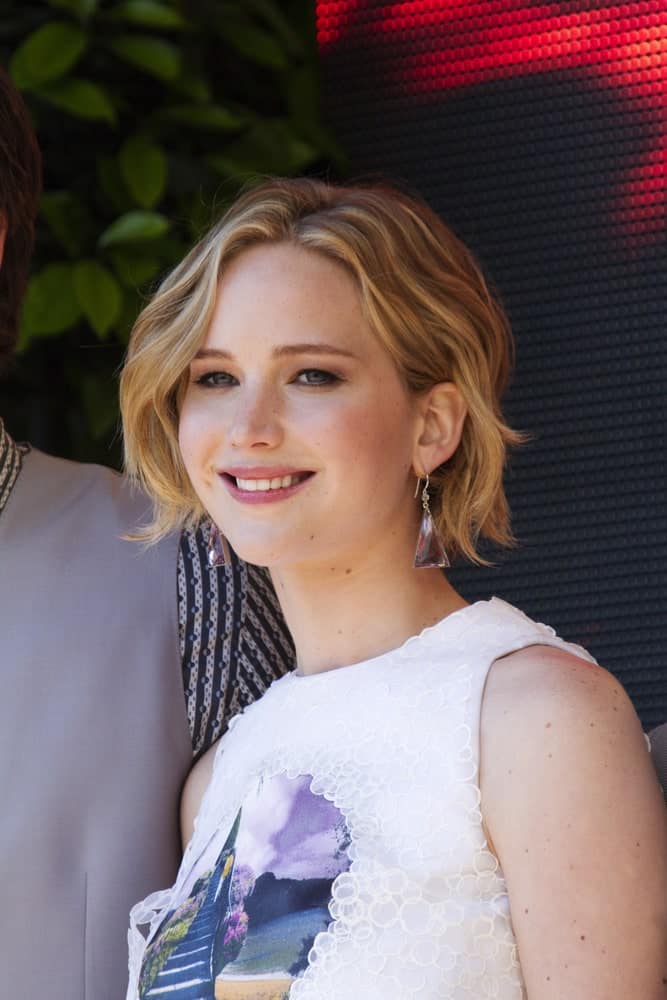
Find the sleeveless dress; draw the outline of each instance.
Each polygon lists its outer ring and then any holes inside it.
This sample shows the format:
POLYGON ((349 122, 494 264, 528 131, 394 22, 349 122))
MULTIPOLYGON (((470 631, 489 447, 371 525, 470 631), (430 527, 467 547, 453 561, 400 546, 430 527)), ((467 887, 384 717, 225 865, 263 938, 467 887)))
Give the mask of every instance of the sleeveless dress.
POLYGON ((591 656, 496 597, 458 610, 394 650, 373 659, 314 675, 287 674, 233 721, 217 752, 213 773, 175 885, 137 905, 131 913, 129 1000, 402 1000, 417 996, 425 1000, 519 1000, 525 996, 503 874, 484 837, 478 780, 480 711, 485 682, 493 660, 534 643, 556 646, 593 662, 591 656), (146 942, 139 925, 148 925, 146 942))

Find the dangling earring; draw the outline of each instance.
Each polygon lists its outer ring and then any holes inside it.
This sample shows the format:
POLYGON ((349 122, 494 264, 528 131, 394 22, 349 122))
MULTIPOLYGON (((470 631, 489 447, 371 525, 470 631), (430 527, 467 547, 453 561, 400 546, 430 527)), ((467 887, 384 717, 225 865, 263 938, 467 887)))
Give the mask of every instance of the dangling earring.
POLYGON ((221 567, 230 564, 231 560, 229 546, 226 538, 222 534, 213 520, 210 527, 207 548, 207 557, 209 568, 221 567))
MULTIPOLYGON (((417 542, 414 561, 414 568, 445 568, 450 566, 450 562, 445 551, 442 540, 438 532, 430 510, 429 485, 429 477, 427 474, 421 497, 423 512, 417 542)), ((415 499, 418 495, 421 479, 418 479, 415 494, 415 499)))

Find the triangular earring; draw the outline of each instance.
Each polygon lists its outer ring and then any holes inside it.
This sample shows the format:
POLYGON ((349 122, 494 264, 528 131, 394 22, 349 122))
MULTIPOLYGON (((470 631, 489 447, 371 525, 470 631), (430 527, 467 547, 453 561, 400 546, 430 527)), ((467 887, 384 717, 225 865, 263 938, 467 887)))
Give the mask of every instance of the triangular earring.
MULTIPOLYGON (((451 566, 430 510, 430 501, 428 489, 429 485, 429 478, 427 474, 426 481, 421 496, 423 511, 417 542, 414 561, 414 568, 446 568, 451 566)), ((419 480, 418 480, 417 492, 419 488, 419 480)))
POLYGON ((227 540, 214 522, 211 522, 207 546, 207 558, 209 567, 214 568, 229 565, 231 561, 229 546, 227 540))

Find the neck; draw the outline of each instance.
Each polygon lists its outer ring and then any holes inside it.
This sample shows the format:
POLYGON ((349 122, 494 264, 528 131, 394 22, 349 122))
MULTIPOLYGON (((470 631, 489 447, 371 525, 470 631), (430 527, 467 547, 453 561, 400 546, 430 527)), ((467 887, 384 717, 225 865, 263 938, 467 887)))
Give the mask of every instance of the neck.
POLYGON ((298 670, 305 674, 318 673, 374 657, 398 647, 407 639, 466 604, 437 569, 412 569, 411 555, 388 564, 384 559, 376 564, 370 562, 356 568, 284 568, 271 570, 282 609, 296 646, 298 670))

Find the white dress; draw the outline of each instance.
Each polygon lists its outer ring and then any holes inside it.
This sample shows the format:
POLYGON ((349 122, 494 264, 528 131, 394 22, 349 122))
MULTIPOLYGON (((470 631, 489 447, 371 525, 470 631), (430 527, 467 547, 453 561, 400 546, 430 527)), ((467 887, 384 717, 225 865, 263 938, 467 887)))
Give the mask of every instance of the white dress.
POLYGON ((287 674, 233 721, 219 748, 211 781, 174 886, 137 905, 131 913, 129 1000, 236 1000, 405 1000, 411 996, 431 1000, 519 1000, 525 995, 503 874, 484 837, 478 780, 480 710, 490 664, 503 655, 536 643, 557 646, 592 661, 580 647, 569 644, 495 597, 457 611, 388 654, 316 675, 287 674))

